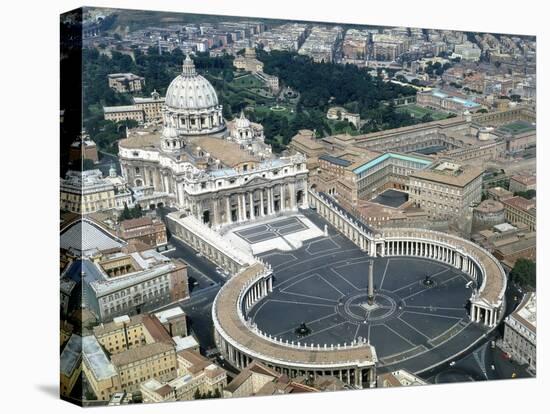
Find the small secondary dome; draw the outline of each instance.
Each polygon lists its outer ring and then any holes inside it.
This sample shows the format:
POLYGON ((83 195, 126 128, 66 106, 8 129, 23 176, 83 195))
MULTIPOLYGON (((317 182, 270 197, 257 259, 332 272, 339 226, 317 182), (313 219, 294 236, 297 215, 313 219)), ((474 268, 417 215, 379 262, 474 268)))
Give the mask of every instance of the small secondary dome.
POLYGON ((166 93, 165 105, 170 108, 176 110, 190 110, 207 109, 218 106, 218 97, 211 83, 202 76, 196 73, 194 62, 188 55, 183 63, 182 69, 182 73, 173 80, 169 86, 166 93))
POLYGON ((235 124, 237 128, 250 128, 250 122, 245 116, 243 111, 241 111, 240 117, 236 119, 235 124))

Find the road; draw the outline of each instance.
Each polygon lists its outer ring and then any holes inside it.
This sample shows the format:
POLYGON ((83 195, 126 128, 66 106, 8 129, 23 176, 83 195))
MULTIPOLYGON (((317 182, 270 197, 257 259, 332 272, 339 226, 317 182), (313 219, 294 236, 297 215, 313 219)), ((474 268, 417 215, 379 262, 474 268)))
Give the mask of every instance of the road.
MULTIPOLYGON (((182 258, 188 265, 188 272, 190 279, 190 298, 179 302, 178 304, 184 311, 188 318, 188 325, 190 330, 196 337, 204 351, 209 349, 215 347, 213 335, 213 324, 211 316, 212 303, 220 288, 226 282, 226 278, 216 272, 216 267, 204 258, 197 256, 195 251, 186 245, 171 237, 170 242, 174 248, 164 254, 173 258, 182 258), (197 284, 191 286, 195 280, 197 284)), ((172 307, 173 304, 160 309, 161 310, 172 307)))
MULTIPOLYGON (((498 346, 492 347, 491 343, 502 337, 503 333, 503 323, 491 333, 483 343, 471 352, 455 360, 453 366, 444 366, 430 372, 421 377, 432 383, 441 383, 471 381, 479 381, 501 379, 511 379, 515 373, 515 378, 527 378, 532 376, 527 370, 527 366, 520 364, 507 358, 503 352, 498 346)), ((515 309, 521 301, 523 294, 515 284, 509 283, 506 293, 506 304, 505 317, 515 310, 515 309)))

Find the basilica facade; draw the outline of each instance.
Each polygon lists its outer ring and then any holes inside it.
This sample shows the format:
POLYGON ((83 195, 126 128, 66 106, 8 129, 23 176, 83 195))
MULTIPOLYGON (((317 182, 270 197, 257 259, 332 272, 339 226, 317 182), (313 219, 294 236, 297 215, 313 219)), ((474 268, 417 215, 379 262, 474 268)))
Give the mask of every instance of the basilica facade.
POLYGON ((305 158, 302 154, 280 157, 272 153, 270 145, 264 143, 263 126, 249 121, 243 113, 233 121, 225 122, 215 89, 208 80, 196 72, 193 62, 188 55, 183 64, 182 71, 169 85, 162 111, 162 127, 138 128, 129 132, 127 138, 119 141, 119 158, 123 174, 132 188, 152 188, 155 192, 166 193, 172 205, 187 214, 191 214, 208 226, 217 229, 226 225, 245 222, 261 217, 273 215, 307 206, 307 172, 305 158))

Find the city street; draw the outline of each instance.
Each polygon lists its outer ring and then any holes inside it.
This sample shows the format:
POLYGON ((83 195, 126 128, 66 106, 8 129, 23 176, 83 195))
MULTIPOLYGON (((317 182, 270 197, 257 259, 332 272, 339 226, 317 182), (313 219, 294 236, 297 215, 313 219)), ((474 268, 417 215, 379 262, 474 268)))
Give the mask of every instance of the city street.
MULTIPOLYGON (((225 278, 216 272, 216 267, 204 258, 196 255, 195 251, 189 247, 175 239, 171 237, 170 242, 174 249, 164 254, 172 258, 180 258, 188 264, 188 268, 190 293, 190 299, 182 301, 178 304, 186 313, 188 320, 188 327, 195 335, 204 351, 215 347, 213 335, 213 327, 211 315, 211 308, 215 297, 221 286, 225 282, 225 278)), ((169 308, 174 305, 164 307, 169 308)))

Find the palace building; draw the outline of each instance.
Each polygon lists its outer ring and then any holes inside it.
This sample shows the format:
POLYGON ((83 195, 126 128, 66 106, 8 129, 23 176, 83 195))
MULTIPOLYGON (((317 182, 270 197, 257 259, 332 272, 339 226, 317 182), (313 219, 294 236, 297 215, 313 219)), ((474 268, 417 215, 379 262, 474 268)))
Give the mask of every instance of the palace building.
POLYGON ((224 120, 216 92, 210 82, 196 72, 193 61, 188 55, 183 64, 182 73, 174 79, 168 88, 162 113, 163 123, 162 130, 148 129, 130 131, 127 138, 119 141, 119 157, 123 174, 131 186, 142 187, 153 187, 155 191, 170 193, 172 205, 185 213, 192 215, 203 223, 215 228, 225 225, 294 210, 307 203, 307 171, 305 157, 299 154, 287 157, 279 157, 273 154, 269 145, 265 145, 262 125, 251 123, 243 114, 229 123, 224 120))

